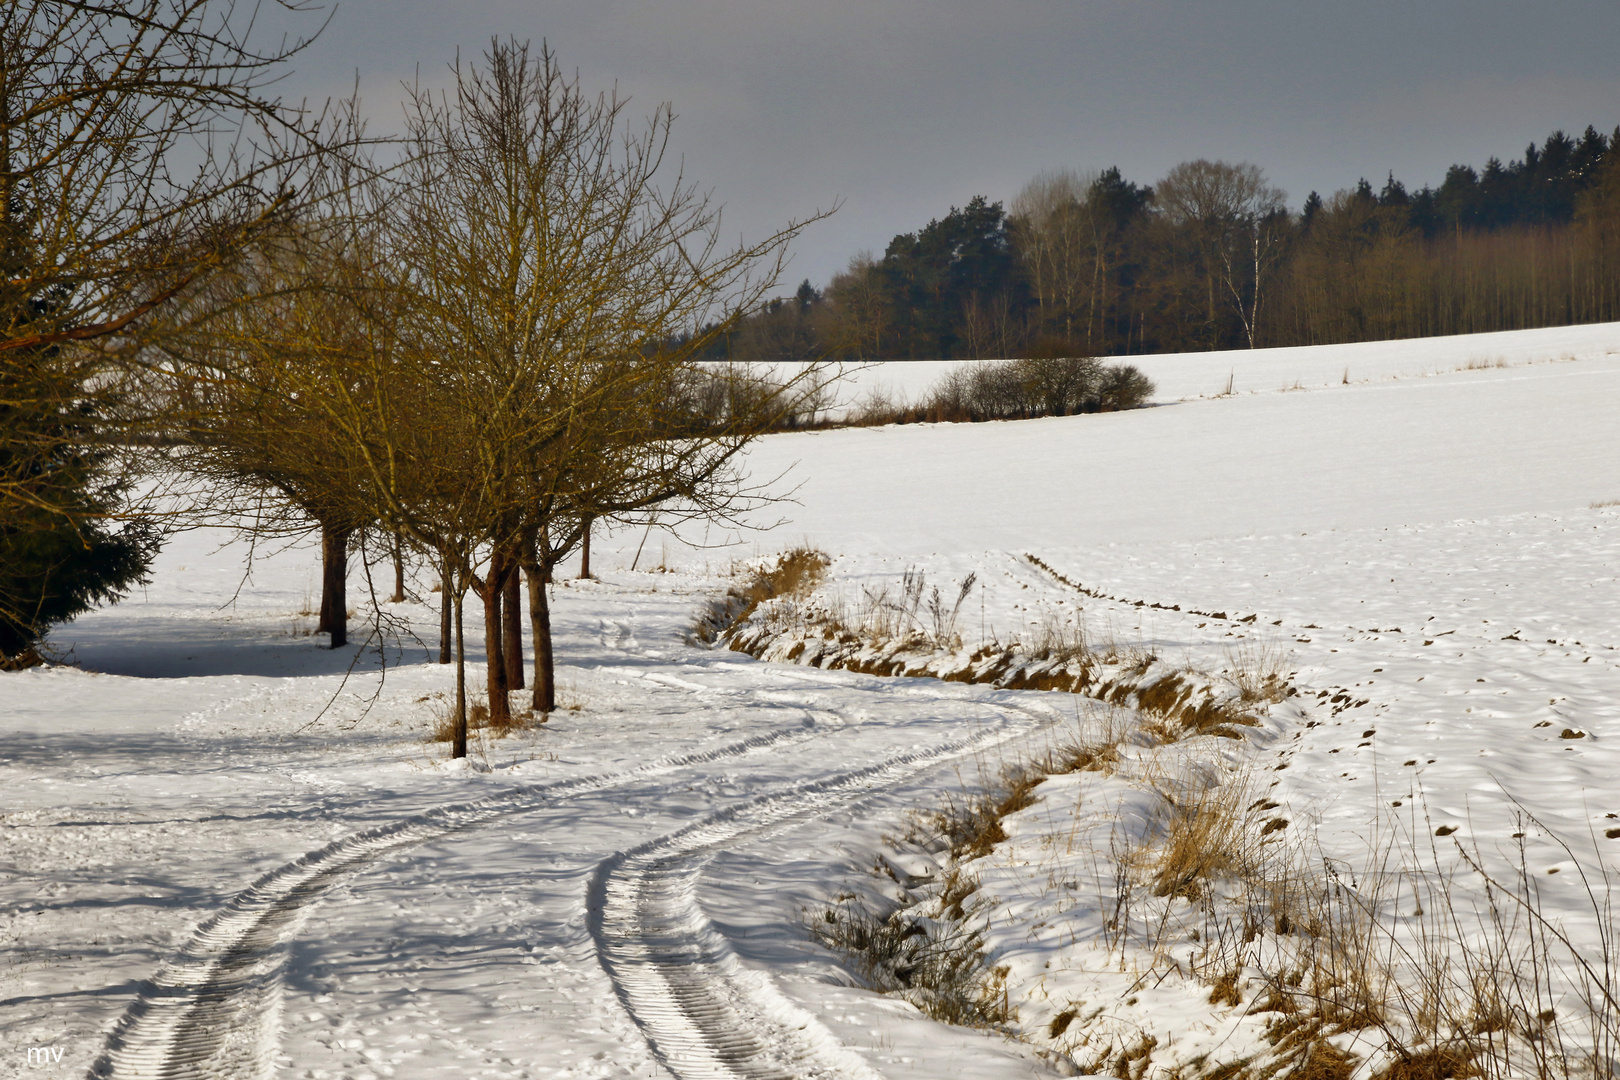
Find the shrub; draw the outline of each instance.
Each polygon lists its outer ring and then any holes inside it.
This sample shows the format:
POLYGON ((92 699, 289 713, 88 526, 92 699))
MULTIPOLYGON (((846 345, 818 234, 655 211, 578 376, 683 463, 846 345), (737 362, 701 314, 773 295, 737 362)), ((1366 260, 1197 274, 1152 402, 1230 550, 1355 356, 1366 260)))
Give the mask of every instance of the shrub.
POLYGON ((926 418, 936 420, 987 420, 1069 415, 1082 412, 1119 410, 1142 406, 1156 387, 1138 368, 1128 364, 1103 365, 1095 358, 1083 356, 1040 356, 1032 358, 982 363, 956 369, 941 380, 921 410, 926 418))
POLYGON ((1131 409, 1144 405, 1156 388, 1155 383, 1132 364, 1117 364, 1101 369, 1097 393, 1098 407, 1104 411, 1131 409))

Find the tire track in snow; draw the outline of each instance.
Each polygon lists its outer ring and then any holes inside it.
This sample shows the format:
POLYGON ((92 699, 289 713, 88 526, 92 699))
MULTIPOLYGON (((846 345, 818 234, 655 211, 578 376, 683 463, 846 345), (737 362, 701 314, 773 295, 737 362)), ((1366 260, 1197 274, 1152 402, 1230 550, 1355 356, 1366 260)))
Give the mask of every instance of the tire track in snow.
POLYGON ((626 1010, 640 1027, 656 1058, 680 1080, 880 1080, 880 1075, 807 1012, 786 999, 763 972, 746 968, 697 904, 696 887, 705 867, 719 851, 746 836, 792 826, 945 762, 1034 731, 1042 724, 1003 724, 931 749, 899 754, 877 764, 811 781, 731 807, 602 862, 590 878, 587 917, 600 960, 626 1010))
POLYGON ((516 788, 483 799, 444 806, 344 837, 265 874, 197 928, 187 946, 149 982, 119 1020, 88 1074, 94 1080, 250 1080, 271 1075, 278 1043, 282 973, 288 949, 309 909, 337 884, 390 853, 499 817, 671 772, 829 733, 825 726, 816 724, 766 733, 708 751, 671 755, 632 769, 516 788))

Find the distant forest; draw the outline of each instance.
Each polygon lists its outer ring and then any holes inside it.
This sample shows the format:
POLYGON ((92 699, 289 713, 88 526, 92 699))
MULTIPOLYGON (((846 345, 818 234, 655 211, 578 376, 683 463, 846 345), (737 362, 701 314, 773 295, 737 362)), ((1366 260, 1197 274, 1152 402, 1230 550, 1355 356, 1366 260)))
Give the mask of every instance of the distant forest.
POLYGON ((775 299, 746 318, 711 354, 719 358, 787 361, 829 357, 858 359, 1108 355, 1318 344, 1529 328, 1620 319, 1620 126, 1607 138, 1589 126, 1578 139, 1557 131, 1516 160, 1452 166, 1439 186, 1410 191, 1391 174, 1380 189, 1363 179, 1325 200, 1313 191, 1295 214, 1257 166, 1200 160, 1179 164, 1153 186, 1134 184, 1115 167, 1091 176, 1063 170, 1032 179, 1007 208, 980 195, 913 233, 896 235, 879 259, 861 252, 822 290, 805 281, 794 296, 775 299))

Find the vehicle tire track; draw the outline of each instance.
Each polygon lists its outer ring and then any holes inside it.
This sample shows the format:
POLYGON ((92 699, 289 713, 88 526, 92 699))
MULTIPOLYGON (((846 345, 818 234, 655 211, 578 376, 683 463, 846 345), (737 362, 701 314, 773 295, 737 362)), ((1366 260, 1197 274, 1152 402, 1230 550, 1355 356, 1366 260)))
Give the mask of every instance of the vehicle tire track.
POLYGON ((703 870, 716 854, 743 838, 799 824, 934 766, 1037 730, 1040 722, 1023 725, 1003 724, 933 748, 902 753, 877 764, 804 783, 715 813, 688 826, 606 860, 594 872, 589 885, 588 920, 599 959, 626 1010, 641 1029, 657 1060, 680 1080, 881 1080, 881 1075, 804 1010, 786 999, 764 973, 744 968, 727 941, 702 912, 695 893, 703 870))
POLYGON ((88 1074, 94 1080, 253 1080, 270 1075, 277 1050, 283 968, 288 950, 307 912, 336 885, 386 855, 492 819, 690 767, 831 733, 824 725, 775 730, 711 750, 668 756, 635 768, 543 784, 522 786, 482 799, 440 807, 341 838, 263 875, 197 928, 187 946, 145 985, 115 1026, 88 1074))

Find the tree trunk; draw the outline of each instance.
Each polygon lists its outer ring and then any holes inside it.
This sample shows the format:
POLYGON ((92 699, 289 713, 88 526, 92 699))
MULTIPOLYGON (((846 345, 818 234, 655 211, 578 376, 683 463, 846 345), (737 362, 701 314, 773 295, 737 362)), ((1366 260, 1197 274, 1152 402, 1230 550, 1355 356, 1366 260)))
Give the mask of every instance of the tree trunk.
POLYGON ((346 561, 348 542, 351 531, 323 523, 321 543, 322 557, 322 595, 317 633, 326 632, 331 635, 330 647, 336 649, 346 645, 346 561))
POLYGON ((582 526, 580 579, 588 579, 592 577, 590 565, 591 537, 593 518, 587 515, 583 520, 582 526))
POLYGON ((394 572, 394 592, 389 602, 396 603, 402 603, 406 600, 405 587, 405 573, 403 553, 403 546, 400 536, 396 533, 393 538, 393 545, 392 552, 394 572))
POLYGON ((534 652, 534 680, 532 707, 537 713, 548 714, 556 708, 554 663, 547 591, 549 574, 536 563, 530 562, 524 568, 527 581, 534 652))
POLYGON ((521 590, 519 567, 520 558, 514 553, 509 555, 505 563, 506 576, 503 589, 502 615, 504 640, 503 648, 508 690, 519 690, 525 688, 525 679, 523 665, 521 590))
MULTIPOLYGON (((464 605, 462 596, 456 595, 453 601, 456 662, 456 707, 452 758, 463 758, 467 757, 468 726, 465 671, 464 605)), ((447 587, 445 596, 451 596, 451 591, 447 587)))
POLYGON ((441 579, 441 615, 440 630, 441 634, 438 660, 439 664, 448 664, 452 661, 453 613, 453 606, 451 576, 448 571, 443 571, 441 579))
POLYGON ((504 579, 503 553, 498 548, 491 556, 491 564, 487 575, 481 583, 474 576, 473 587, 483 604, 484 610, 488 708, 490 725, 505 725, 510 722, 510 713, 502 637, 501 603, 504 579))

